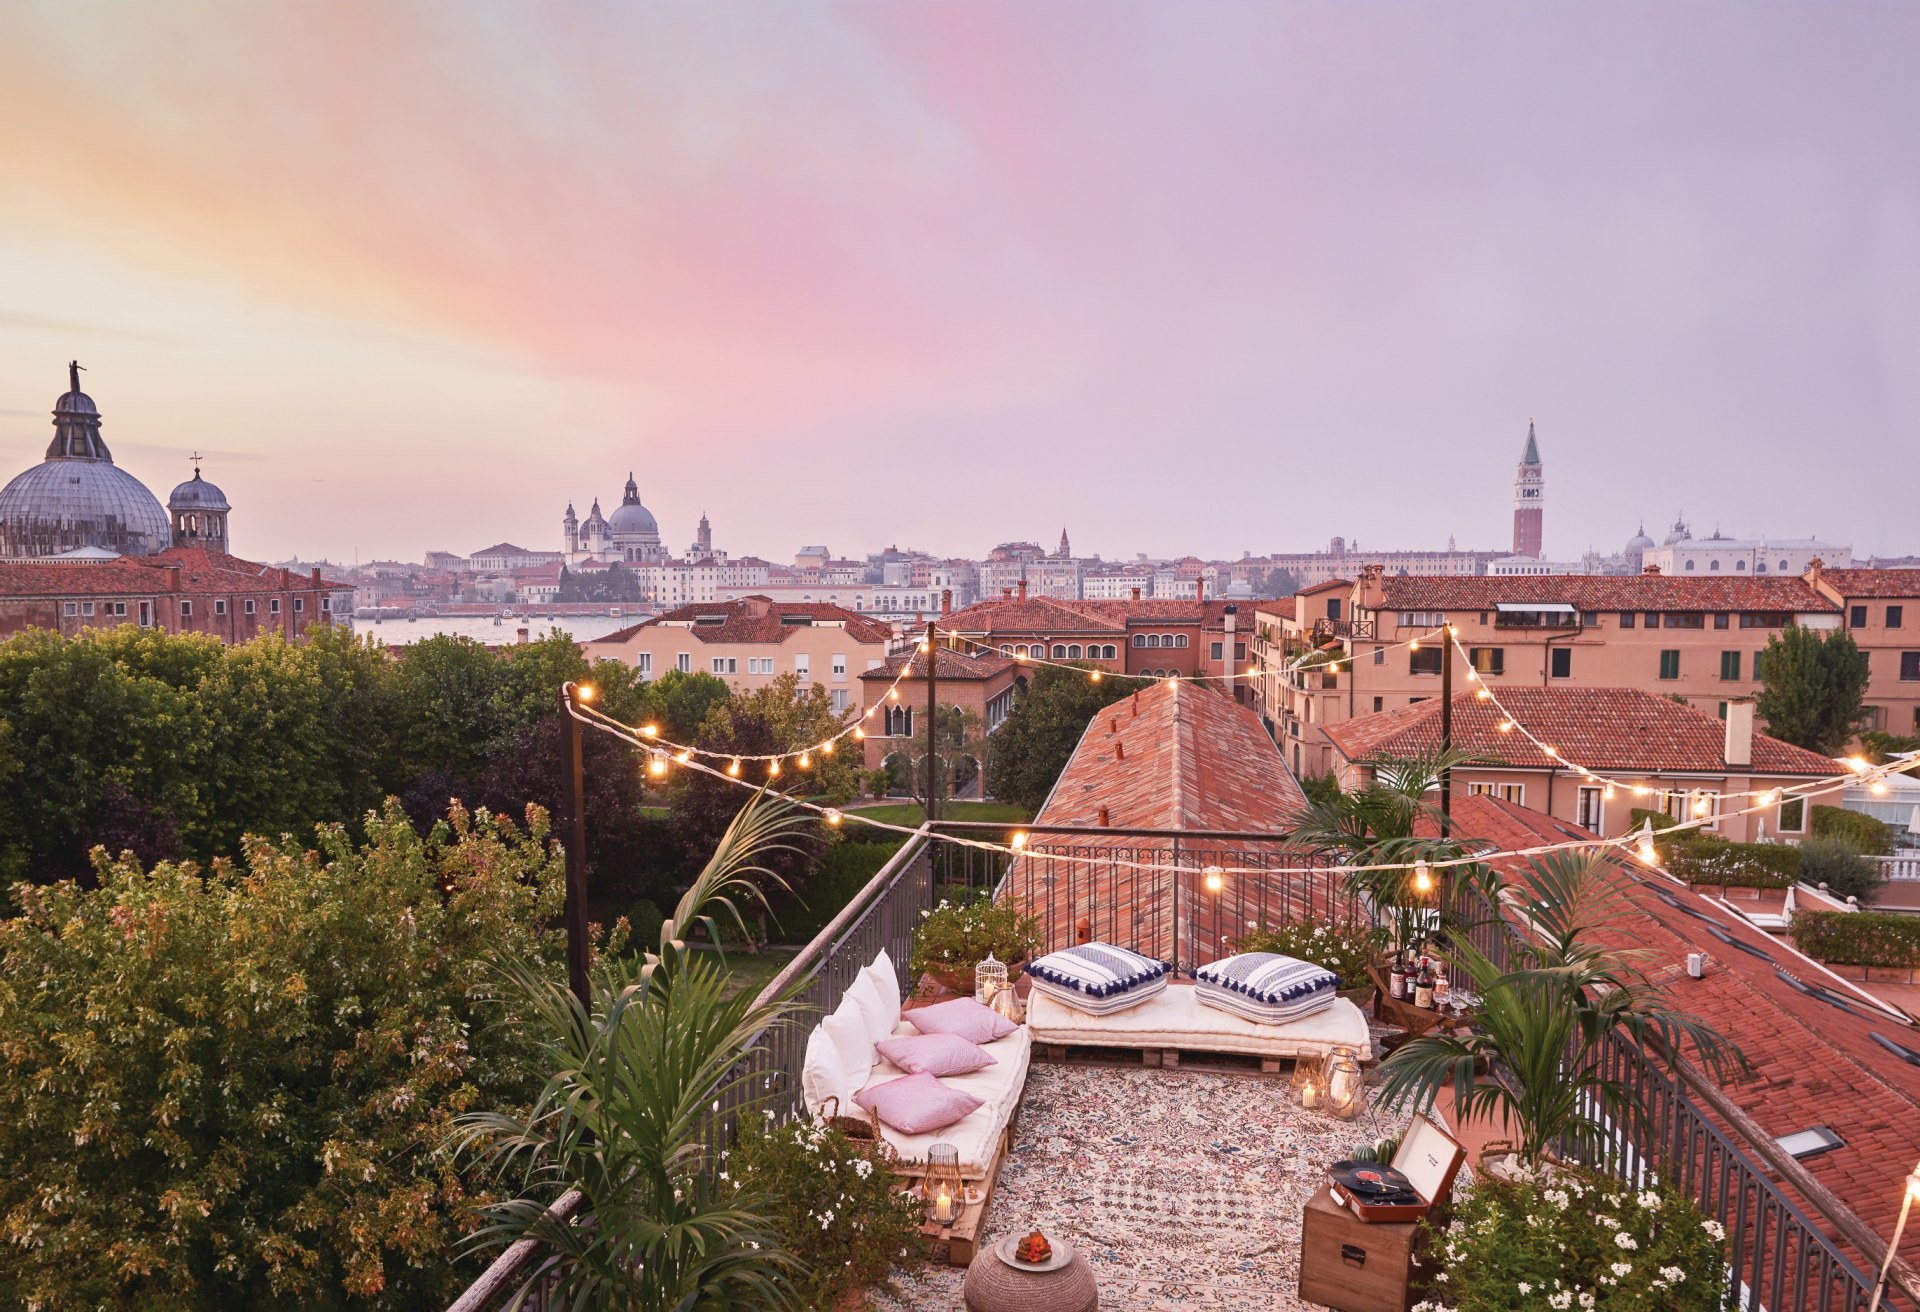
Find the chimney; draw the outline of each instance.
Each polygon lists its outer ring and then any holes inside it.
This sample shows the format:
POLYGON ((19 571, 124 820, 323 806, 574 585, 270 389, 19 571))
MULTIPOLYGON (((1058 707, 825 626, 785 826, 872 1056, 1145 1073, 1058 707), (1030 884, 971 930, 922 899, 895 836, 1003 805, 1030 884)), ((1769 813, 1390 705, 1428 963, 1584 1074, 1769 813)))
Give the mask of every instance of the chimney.
POLYGON ((1749 698, 1737 698, 1728 702, 1725 723, 1724 762, 1728 769, 1751 768, 1755 717, 1755 702, 1749 698))
POLYGON ((1007 600, 1011 599, 1014 590, 1009 586, 1003 586, 1002 591, 1003 600, 1007 600))
POLYGON ((1205 600, 1205 584, 1204 579, 1195 579, 1196 593, 1196 600, 1202 604, 1205 600))
POLYGON ((1121 731, 1119 717, 1116 715, 1110 718, 1110 732, 1117 734, 1121 731))
POLYGON ((1648 575, 1658 575, 1662 573, 1659 564, 1648 564, 1644 566, 1643 574, 1648 575))
POLYGON ((317 566, 311 569, 311 583, 313 587, 317 589, 321 583, 321 571, 317 566))
POLYGON ((1824 569, 1824 562, 1820 557, 1815 557, 1809 563, 1805 576, 1808 583, 1816 585, 1820 582, 1824 569))
POLYGON ((1028 580, 1023 576, 1018 580, 1018 599, 1024 603, 1028 597, 1028 580))
POLYGON ((952 588, 942 589, 941 598, 941 614, 943 618, 952 612, 952 588))
POLYGON ((516 629, 516 642, 519 644, 527 644, 530 640, 530 630, 526 627, 521 627, 516 629))
POLYGON ((1115 759, 1118 761, 1125 761, 1124 743, 1123 740, 1116 739, 1115 746, 1115 759))
POLYGON ((1141 589, 1138 585, 1131 588, 1132 601, 1138 602, 1141 598, 1141 589))
POLYGON ((1109 808, 1105 806, 1101 806, 1098 810, 1098 818, 1097 822, 1100 827, 1110 827, 1110 813, 1109 808))

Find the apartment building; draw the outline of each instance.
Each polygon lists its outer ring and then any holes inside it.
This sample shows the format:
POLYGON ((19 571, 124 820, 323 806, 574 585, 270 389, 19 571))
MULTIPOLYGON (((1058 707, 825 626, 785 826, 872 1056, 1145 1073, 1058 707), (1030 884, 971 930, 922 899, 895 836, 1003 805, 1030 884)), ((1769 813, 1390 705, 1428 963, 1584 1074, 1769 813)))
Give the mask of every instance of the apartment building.
POLYGON ((688 605, 581 645, 588 660, 613 659, 634 667, 643 678, 656 678, 670 670, 707 673, 725 680, 736 691, 750 692, 784 674, 795 674, 803 686, 826 686, 835 712, 863 710, 861 673, 885 663, 894 634, 891 626, 832 604, 779 602, 762 595, 737 600, 688 605))
MULTIPOLYGON (((1493 687, 1637 687, 1717 716, 1728 702, 1760 691, 1756 660, 1770 637, 1789 624, 1826 630, 1840 626, 1842 606, 1799 577, 1673 577, 1652 573, 1624 576, 1390 577, 1367 565, 1352 585, 1327 584, 1298 595, 1291 618, 1270 609, 1255 611, 1257 700, 1296 774, 1324 774, 1335 767, 1326 727, 1361 716, 1416 704, 1439 695, 1443 653, 1438 641, 1406 645, 1451 623, 1467 653, 1463 660, 1493 687), (1301 669, 1288 669, 1309 650, 1316 652, 1301 669)), ((1464 691, 1465 668, 1455 668, 1464 691)))
POLYGON ((1809 585, 1841 608, 1844 623, 1866 655, 1870 679, 1866 697, 1868 718, 1866 727, 1903 736, 1920 735, 1920 569, 1827 569, 1816 563, 1805 576, 1809 585))
MULTIPOLYGON (((927 699, 926 656, 909 652, 893 656, 860 675, 866 704, 878 712, 864 721, 864 762, 867 769, 879 768, 895 753, 907 749, 915 733, 922 730, 927 699), (910 660, 913 668, 901 673, 910 660)), ((997 730, 1014 708, 1018 665, 1013 659, 995 654, 972 655, 943 647, 935 651, 935 696, 941 706, 955 706, 976 716, 987 732, 997 730)), ((959 772, 969 781, 968 794, 986 795, 985 760, 974 757, 971 770, 959 772), (970 787, 972 779, 981 780, 979 791, 970 787)))
MULTIPOLYGON (((1676 819, 1704 820, 1703 831, 1741 842, 1806 833, 1810 816, 1806 798, 1756 796, 1833 775, 1841 768, 1831 759, 1756 732, 1753 702, 1735 698, 1722 718, 1641 689, 1531 686, 1499 689, 1504 711, 1469 691, 1453 698, 1452 740, 1475 759, 1452 772, 1455 797, 1488 795, 1576 825, 1607 838, 1631 832, 1633 809, 1659 810, 1676 819), (1514 726, 1518 725, 1558 753, 1550 756, 1514 726), (1599 776, 1599 782, 1568 768, 1570 761, 1599 776)), ((1325 730, 1342 788, 1365 786, 1381 760, 1408 759, 1439 748, 1441 701, 1434 699, 1333 724, 1325 730)))
POLYGON ((1252 603, 1152 599, 1136 595, 1124 600, 1069 601, 1032 595, 1025 587, 1016 587, 997 600, 983 602, 943 617, 941 627, 961 640, 1015 659, 1087 662, 1119 674, 1159 678, 1217 676, 1244 671, 1248 659, 1252 603))

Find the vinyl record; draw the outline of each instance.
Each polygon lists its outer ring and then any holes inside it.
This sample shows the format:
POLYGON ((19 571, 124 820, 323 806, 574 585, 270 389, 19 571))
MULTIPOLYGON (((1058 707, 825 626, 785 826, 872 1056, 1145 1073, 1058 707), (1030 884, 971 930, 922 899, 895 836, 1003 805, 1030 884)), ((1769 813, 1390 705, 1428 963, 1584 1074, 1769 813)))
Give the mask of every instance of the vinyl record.
POLYGON ((1418 1201, 1418 1193, 1403 1173, 1384 1163, 1343 1161, 1335 1162, 1328 1170, 1329 1178, 1354 1197, 1363 1202, 1418 1201))

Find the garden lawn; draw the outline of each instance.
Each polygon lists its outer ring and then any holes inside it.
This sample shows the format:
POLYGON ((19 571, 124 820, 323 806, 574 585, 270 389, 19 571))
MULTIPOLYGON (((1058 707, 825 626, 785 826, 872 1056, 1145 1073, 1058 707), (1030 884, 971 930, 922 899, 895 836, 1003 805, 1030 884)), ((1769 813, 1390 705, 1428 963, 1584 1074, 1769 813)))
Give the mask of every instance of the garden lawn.
MULTIPOLYGON (((1031 820, 1031 813, 1024 808, 1008 803, 970 802, 949 802, 942 808, 944 820, 1025 824, 1031 820)), ((854 814, 883 823, 917 828, 925 819, 924 807, 916 803, 891 803, 853 808, 854 814)))

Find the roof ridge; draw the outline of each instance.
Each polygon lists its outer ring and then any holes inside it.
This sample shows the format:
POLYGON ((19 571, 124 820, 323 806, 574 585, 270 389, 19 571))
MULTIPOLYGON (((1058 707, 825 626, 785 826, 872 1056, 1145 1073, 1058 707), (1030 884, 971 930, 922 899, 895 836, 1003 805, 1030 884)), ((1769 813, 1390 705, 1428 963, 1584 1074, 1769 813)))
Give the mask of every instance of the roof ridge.
POLYGON ((1175 826, 1186 828, 1186 791, 1182 776, 1190 754, 1187 750, 1188 718, 1182 715, 1181 680, 1170 681, 1170 691, 1173 747, 1169 807, 1175 826))

